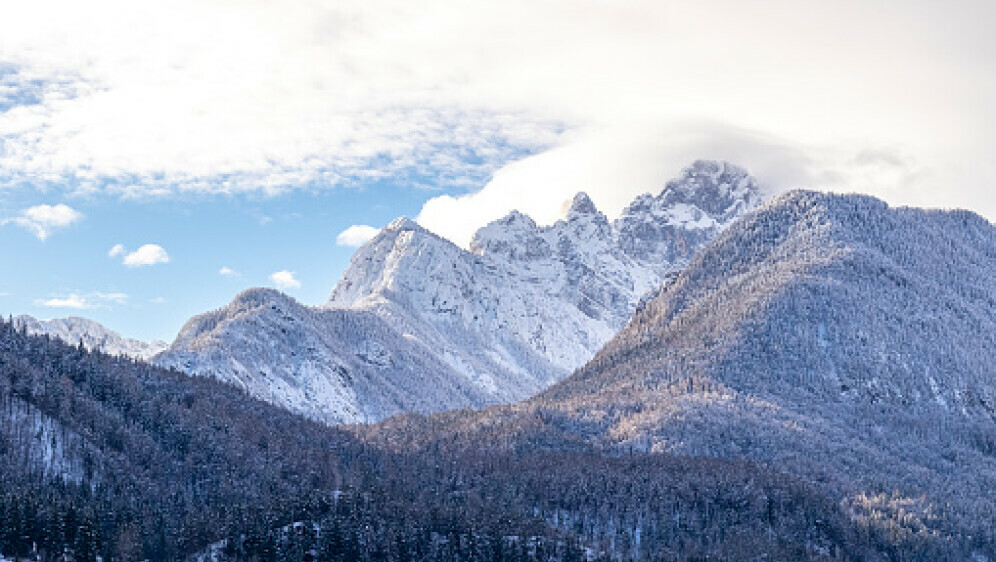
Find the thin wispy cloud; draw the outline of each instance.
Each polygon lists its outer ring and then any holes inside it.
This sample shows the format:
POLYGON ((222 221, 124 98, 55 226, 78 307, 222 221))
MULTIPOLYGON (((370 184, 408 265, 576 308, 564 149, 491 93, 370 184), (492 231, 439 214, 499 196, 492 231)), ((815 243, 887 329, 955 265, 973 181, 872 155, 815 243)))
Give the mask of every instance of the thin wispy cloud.
POLYGON ((366 225, 352 225, 337 235, 336 242, 337 246, 352 247, 360 247, 378 234, 381 229, 366 225))
POLYGON ((285 290, 297 289, 301 287, 301 283, 296 278, 294 272, 282 270, 273 273, 269 277, 270 280, 278 289, 285 290))
POLYGON ((3 220, 1 224, 13 224, 26 229, 42 241, 46 240, 54 231, 66 228, 82 220, 85 216, 78 211, 64 204, 51 205, 43 204, 24 209, 19 216, 3 220))
POLYGON ((223 276, 228 277, 235 277, 240 276, 238 272, 226 266, 224 266, 219 269, 218 273, 223 276))
POLYGON ((104 293, 96 291, 85 295, 74 292, 68 294, 39 299, 34 300, 36 305, 48 308, 75 309, 76 310, 91 310, 105 307, 108 305, 122 305, 126 304, 129 298, 127 294, 119 292, 104 293))
POLYGON ((120 292, 102 293, 104 292, 95 292, 94 297, 100 301, 122 305, 127 303, 129 297, 126 293, 120 292))

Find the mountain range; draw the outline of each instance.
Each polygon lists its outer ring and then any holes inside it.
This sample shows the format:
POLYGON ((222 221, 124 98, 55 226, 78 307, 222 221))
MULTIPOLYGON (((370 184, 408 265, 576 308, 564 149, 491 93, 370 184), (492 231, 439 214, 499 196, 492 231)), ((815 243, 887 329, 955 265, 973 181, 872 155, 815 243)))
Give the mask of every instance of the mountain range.
POLYGON ((762 201, 758 183, 740 168, 720 162, 697 161, 655 196, 646 194, 635 199, 613 223, 581 192, 571 200, 561 221, 543 227, 517 211, 478 230, 468 250, 462 249, 405 218, 395 220, 356 253, 325 305, 308 308, 275 291, 253 289, 240 295, 228 307, 190 319, 168 350, 154 358, 158 365, 234 383, 258 397, 327 423, 373 422, 406 411, 427 412, 519 401, 559 381, 594 355, 624 324, 645 293, 658 285, 666 274, 683 266, 697 248, 762 201))

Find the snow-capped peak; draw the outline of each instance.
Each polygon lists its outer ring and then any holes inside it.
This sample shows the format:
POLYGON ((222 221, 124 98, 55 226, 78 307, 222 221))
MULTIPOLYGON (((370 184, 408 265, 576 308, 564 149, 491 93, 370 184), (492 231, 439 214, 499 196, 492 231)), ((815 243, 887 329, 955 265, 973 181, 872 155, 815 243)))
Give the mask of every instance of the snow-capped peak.
POLYGON ((402 216, 395 219, 385 227, 385 230, 394 231, 402 231, 425 230, 413 220, 407 217, 402 216))
POLYGON ((264 287, 256 287, 247 289, 239 293, 233 300, 231 306, 241 306, 253 308, 270 303, 277 302, 285 302, 293 299, 289 296, 275 289, 264 287))
POLYGON ((728 216, 733 208, 739 205, 754 206, 758 203, 760 190, 756 181, 742 168, 723 162, 700 160, 683 170, 681 177, 667 182, 659 198, 667 205, 682 203, 693 205, 720 222, 728 222, 720 219, 728 216))
POLYGON ((742 168, 723 162, 699 160, 684 170, 679 178, 669 181, 659 195, 644 194, 635 198, 613 225, 617 243, 628 256, 644 262, 672 264, 687 261, 698 246, 710 239, 734 220, 760 204, 763 198, 758 182, 742 168), (672 240, 671 244, 661 244, 661 240, 672 240))
POLYGON ((600 214, 598 210, 588 194, 582 191, 576 194, 569 203, 565 203, 565 209, 564 214, 566 219, 581 215, 589 215, 600 214))
POLYGON ((404 219, 398 219, 357 253, 331 296, 329 306, 368 309, 418 334, 433 347, 446 350, 447 362, 474 380, 491 379, 504 396, 517 391, 500 384, 513 378, 527 385, 517 390, 523 397, 537 385, 561 377, 587 360, 610 335, 620 329, 645 292, 659 284, 664 275, 682 265, 699 246, 718 233, 731 217, 752 207, 756 184, 742 169, 721 163, 698 161, 656 197, 648 194, 637 198, 618 222, 612 224, 585 192, 579 192, 565 206, 563 219, 544 227, 517 210, 477 230, 467 252, 404 219), (716 203, 721 196, 743 202, 739 205, 716 203), (723 208, 716 216, 698 206, 723 208), (522 380, 520 373, 529 373, 533 376, 522 380))

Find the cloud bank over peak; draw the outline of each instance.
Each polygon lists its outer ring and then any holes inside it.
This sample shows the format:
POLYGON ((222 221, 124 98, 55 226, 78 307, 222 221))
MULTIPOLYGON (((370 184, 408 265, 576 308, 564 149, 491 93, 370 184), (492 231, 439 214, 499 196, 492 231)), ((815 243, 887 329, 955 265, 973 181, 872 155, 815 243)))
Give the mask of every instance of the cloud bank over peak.
MULTIPOLYGON (((5 7, 0 26, 0 190, 26 186, 137 198, 177 196, 192 192, 277 194, 290 190, 384 182, 439 189, 456 201, 489 183, 545 184, 557 168, 589 168, 595 178, 574 174, 540 198, 559 204, 567 183, 615 185, 591 190, 597 203, 613 208, 627 190, 657 188, 648 181, 712 152, 684 156, 702 143, 687 132, 688 123, 708 123, 705 136, 752 136, 803 156, 806 180, 870 192, 901 203, 968 206, 996 217, 995 152, 996 36, 990 31, 996 4, 982 0, 912 0, 901 5, 850 0, 799 2, 708 0, 702 2, 518 0, 487 3, 454 0, 278 3, 255 0, 234 4, 220 0, 129 3, 118 0, 70 1, 41 0, 5 7), (643 157, 622 152, 624 132, 649 128, 656 149, 637 149, 643 157), (553 149, 550 158, 519 167, 515 162, 553 149), (593 146, 608 146, 606 154, 592 154, 593 146)), ((442 198, 423 210, 425 222, 451 209, 442 198)), ((763 176, 750 161, 734 159, 763 176)))
POLYGON ((480 191, 461 196, 442 195, 428 200, 416 220, 423 226, 466 248, 478 228, 515 210, 526 213, 540 224, 550 224, 562 218, 564 205, 579 192, 586 192, 601 211, 611 218, 617 217, 625 206, 641 193, 659 193, 666 181, 675 177, 697 158, 728 161, 745 167, 772 192, 797 187, 827 187, 817 167, 803 151, 784 142, 759 133, 733 129, 708 123, 671 125, 665 131, 641 125, 595 130, 572 136, 563 146, 523 159, 504 168, 480 191))

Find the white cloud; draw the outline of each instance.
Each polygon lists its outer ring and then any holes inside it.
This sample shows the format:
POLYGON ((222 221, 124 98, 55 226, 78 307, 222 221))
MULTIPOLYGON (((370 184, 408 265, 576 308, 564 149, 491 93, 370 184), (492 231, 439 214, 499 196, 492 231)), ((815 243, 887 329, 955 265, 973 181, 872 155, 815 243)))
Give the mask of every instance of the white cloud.
MULTIPOLYGON (((41 89, 39 103, 16 106, 0 128, 7 149, 0 163, 13 176, 59 179, 69 176, 84 189, 108 189, 127 196, 148 196, 188 190, 278 192, 294 186, 339 184, 391 174, 409 176, 412 184, 439 168, 448 183, 480 182, 520 148, 536 148, 553 138, 546 115, 528 115, 519 108, 484 107, 440 95, 440 80, 449 85, 461 80, 462 69, 434 62, 434 16, 448 17, 448 7, 425 5, 430 17, 397 0, 332 5, 316 0, 279 8, 259 1, 235 5, 210 1, 149 2, 141 11, 115 0, 97 0, 83 10, 69 2, 45 1, 7 11, 0 25, 0 54, 17 63, 12 87, 41 89)), ((448 28, 459 21, 444 21, 448 28)))
POLYGON ((233 277, 240 276, 238 272, 226 266, 224 266, 219 269, 218 273, 223 276, 229 277, 233 277))
MULTIPOLYGON (((40 0, 5 9, 0 25, 0 57, 18 68, 7 80, 15 92, 37 89, 31 103, 13 102, 0 125, 2 183, 14 187, 27 178, 75 189, 106 189, 131 198, 193 191, 278 191, 301 186, 339 185, 388 177, 413 184, 436 183, 453 193, 477 190, 496 171, 527 152, 563 147, 566 159, 592 155, 574 142, 610 143, 637 122, 655 127, 657 140, 680 136, 688 121, 707 120, 732 133, 745 130, 776 139, 810 159, 807 174, 907 203, 969 206, 996 218, 996 163, 989 156, 995 151, 996 37, 989 28, 996 15, 996 4, 983 0, 871 3, 860 0, 816 0, 796 3, 705 0, 701 2, 510 0, 488 3, 455 0, 279 3, 178 0, 144 2, 140 7, 118 0, 85 2, 40 0), (861 162, 856 156, 870 150, 902 154, 905 170, 861 162), (590 134, 561 136, 563 126, 590 134)), ((649 177, 687 162, 662 163, 648 155, 603 163, 606 175, 649 177)), ((545 163, 528 180, 534 185, 555 168, 545 163)))
POLYGON ((167 302, 167 301, 164 297, 160 296, 159 297, 155 297, 149 300, 150 303, 155 304, 163 304, 167 302))
POLYGON ((47 299, 40 299, 36 301, 37 305, 53 308, 90 309, 95 308, 95 305, 87 301, 85 297, 73 293, 63 297, 55 297, 47 299))
POLYGON ((55 230, 68 227, 84 218, 83 214, 64 204, 50 205, 42 204, 25 209, 20 216, 10 219, 4 220, 2 224, 12 223, 22 227, 33 233, 39 240, 43 241, 55 230))
POLYGON ((340 246, 353 247, 360 247, 378 234, 381 229, 366 225, 352 225, 337 235, 336 244, 340 246))
POLYGON ((287 270, 282 270, 274 273, 269 276, 270 281, 275 284, 278 289, 285 290, 296 289, 301 287, 301 283, 295 278, 295 273, 287 270))
POLYGON ((136 267, 153 265, 161 263, 168 263, 170 260, 169 256, 165 249, 158 245, 154 244, 145 244, 134 251, 124 256, 123 261, 124 265, 131 267, 136 267))
POLYGON ((114 245, 108 252, 108 257, 113 258, 124 254, 126 250, 124 246, 120 243, 114 245))

